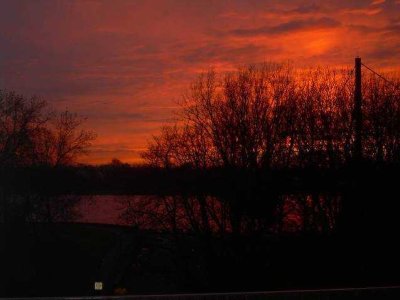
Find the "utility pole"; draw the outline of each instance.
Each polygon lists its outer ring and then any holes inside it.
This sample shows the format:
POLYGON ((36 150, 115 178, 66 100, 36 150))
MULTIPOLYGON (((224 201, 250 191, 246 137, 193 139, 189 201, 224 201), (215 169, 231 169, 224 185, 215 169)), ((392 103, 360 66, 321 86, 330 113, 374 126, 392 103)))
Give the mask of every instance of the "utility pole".
POLYGON ((361 58, 356 56, 355 61, 355 80, 354 103, 353 120, 355 137, 354 144, 354 156, 356 161, 362 161, 362 102, 361 79, 361 58))

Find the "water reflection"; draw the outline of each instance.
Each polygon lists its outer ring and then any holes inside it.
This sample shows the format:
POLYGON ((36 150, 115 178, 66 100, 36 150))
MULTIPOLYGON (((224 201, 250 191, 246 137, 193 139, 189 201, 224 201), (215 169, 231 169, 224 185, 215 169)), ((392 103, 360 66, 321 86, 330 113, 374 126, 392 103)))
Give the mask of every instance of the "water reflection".
POLYGON ((279 231, 293 232, 300 231, 306 232, 315 231, 321 232, 333 230, 335 227, 337 219, 339 215, 341 201, 341 197, 338 195, 324 194, 290 194, 282 197, 282 203, 279 209, 282 209, 281 221, 279 231))
MULTIPOLYGON (((124 225, 131 226, 141 229, 159 231, 206 233, 222 234, 231 232, 235 223, 239 222, 240 232, 244 233, 249 232, 260 231, 277 233, 282 232, 314 231, 321 232, 334 230, 340 209, 341 201, 340 195, 324 194, 304 194, 291 194, 275 196, 279 199, 274 199, 275 206, 272 215, 257 208, 255 212, 250 209, 241 209, 242 213, 238 214, 234 211, 235 207, 230 200, 222 197, 198 195, 178 195, 170 196, 148 195, 109 195, 81 196, 79 201, 75 202, 74 206, 75 218, 71 220, 77 222, 124 225)), ((265 201, 270 201, 270 198, 266 197, 265 201)))

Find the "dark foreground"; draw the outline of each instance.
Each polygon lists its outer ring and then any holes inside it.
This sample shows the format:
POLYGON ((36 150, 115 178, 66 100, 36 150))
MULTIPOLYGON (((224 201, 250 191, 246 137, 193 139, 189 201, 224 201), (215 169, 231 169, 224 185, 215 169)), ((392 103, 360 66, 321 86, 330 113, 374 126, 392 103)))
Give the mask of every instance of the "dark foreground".
POLYGON ((399 299, 400 293, 399 289, 343 290, 324 292, 300 292, 261 294, 251 292, 268 290, 325 289, 377 286, 395 286, 400 284, 398 246, 385 237, 372 236, 362 238, 353 236, 319 236, 243 237, 238 238, 227 237, 210 241, 197 236, 185 235, 181 236, 137 230, 127 227, 84 224, 28 224, 28 226, 14 226, 4 237, 7 242, 0 245, 2 261, 1 274, 0 297, 34 297, 124 295, 211 293, 234 293, 216 296, 208 295, 189 296, 194 299, 344 299, 357 297, 361 299, 399 299), (94 281, 102 281, 105 289, 100 293, 94 291, 94 281), (244 296, 235 292, 250 292, 244 296))
MULTIPOLYGON (((144 299, 154 300, 158 299, 163 300, 187 299, 196 300, 217 300, 266 299, 311 299, 317 299, 321 300, 325 299, 329 300, 334 299, 398 299, 400 296, 400 287, 396 286, 397 287, 374 287, 358 288, 336 289, 314 290, 301 290, 279 291, 256 292, 234 293, 184 294, 147 295, 106 296, 84 297, 60 297, 46 298, 50 300, 59 300, 74 299, 78 300, 95 299, 104 300, 109 299, 113 299, 117 300, 121 299, 133 299, 137 300, 144 299)), ((16 300, 21 300, 26 299, 31 300, 34 298, 13 298, 16 300)))
MULTIPOLYGON (((229 174, 214 172, 202 175, 181 169, 171 173, 158 171, 150 174, 167 180, 145 180, 159 183, 155 188, 163 206, 146 205, 154 202, 133 203, 128 210, 131 227, 58 222, 51 208, 58 196, 68 194, 75 195, 84 190, 72 190, 75 181, 81 177, 84 170, 72 170, 71 179, 60 181, 61 175, 56 171, 47 173, 53 181, 25 172, 15 186, 7 185, 2 192, 2 208, 4 221, 0 226, 0 297, 35 297, 76 296, 225 293, 284 290, 345 288, 400 285, 399 204, 398 176, 400 167, 379 165, 330 171, 324 170, 274 173, 240 172, 229 174), (287 214, 293 208, 280 199, 289 199, 296 194, 309 195, 296 202, 295 211, 287 214), (138 221, 154 220, 156 224, 169 225, 165 228, 156 230, 138 221), (284 230, 290 215, 298 226, 292 231, 284 230), (94 282, 102 281, 105 287, 101 293, 94 291, 94 282), (216 202, 206 200, 209 193, 220 200, 216 202), (65 191, 52 182, 62 181, 65 191), (167 214, 160 213, 160 208, 167 208, 167 214)), ((107 178, 116 172, 114 184, 104 188, 103 192, 125 191, 130 182, 135 182, 129 191, 133 192, 141 184, 132 179, 131 169, 100 171, 101 176, 86 176, 109 182, 107 178)), ((88 193, 102 186, 101 180, 92 185, 82 180, 88 193)), ((374 291, 355 291, 365 299, 367 295, 374 296, 374 291)), ((328 297, 348 297, 348 292, 331 293, 328 297)), ((388 300, 396 297, 397 290, 389 290, 388 300)), ((288 294, 281 297, 294 297, 298 294, 288 294)), ((61 206, 60 213, 70 206, 61 206)), ((2 178, 13 178, 9 173, 2 178)), ((385 298, 379 293, 378 299, 385 298)))

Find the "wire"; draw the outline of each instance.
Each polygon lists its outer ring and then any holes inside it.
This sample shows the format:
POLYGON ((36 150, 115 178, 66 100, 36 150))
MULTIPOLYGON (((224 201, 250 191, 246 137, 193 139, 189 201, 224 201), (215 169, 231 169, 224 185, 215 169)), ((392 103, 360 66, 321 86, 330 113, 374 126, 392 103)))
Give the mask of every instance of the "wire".
POLYGON ((397 89, 399 89, 398 83, 397 85, 393 82, 387 79, 383 76, 378 73, 369 67, 362 63, 360 64, 376 75, 382 79, 386 82, 390 84, 397 89))

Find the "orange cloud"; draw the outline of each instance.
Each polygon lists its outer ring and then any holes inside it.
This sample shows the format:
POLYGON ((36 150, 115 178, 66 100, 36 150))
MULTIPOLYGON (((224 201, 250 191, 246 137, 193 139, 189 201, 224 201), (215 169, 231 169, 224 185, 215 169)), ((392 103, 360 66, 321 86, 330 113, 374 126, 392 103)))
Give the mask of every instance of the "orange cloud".
POLYGON ((42 1, 38 2, 5 0, 0 2, 0 42, 2 46, 0 60, 0 88, 12 89, 28 95, 37 94, 48 100, 57 109, 68 108, 88 117, 87 126, 94 129, 99 137, 94 146, 91 155, 82 161, 95 163, 108 162, 115 156, 124 161, 139 162, 139 153, 146 145, 146 140, 156 133, 161 125, 173 120, 176 102, 192 80, 202 71, 212 67, 222 71, 231 70, 239 65, 274 60, 290 60, 300 66, 312 64, 351 65, 355 56, 360 54, 367 63, 383 68, 399 66, 400 36, 400 2, 394 0, 356 1, 342 1, 330 0, 314 2, 300 0, 284 1, 222 1, 142 0, 132 1, 116 0, 112 1, 100 0, 42 1))

